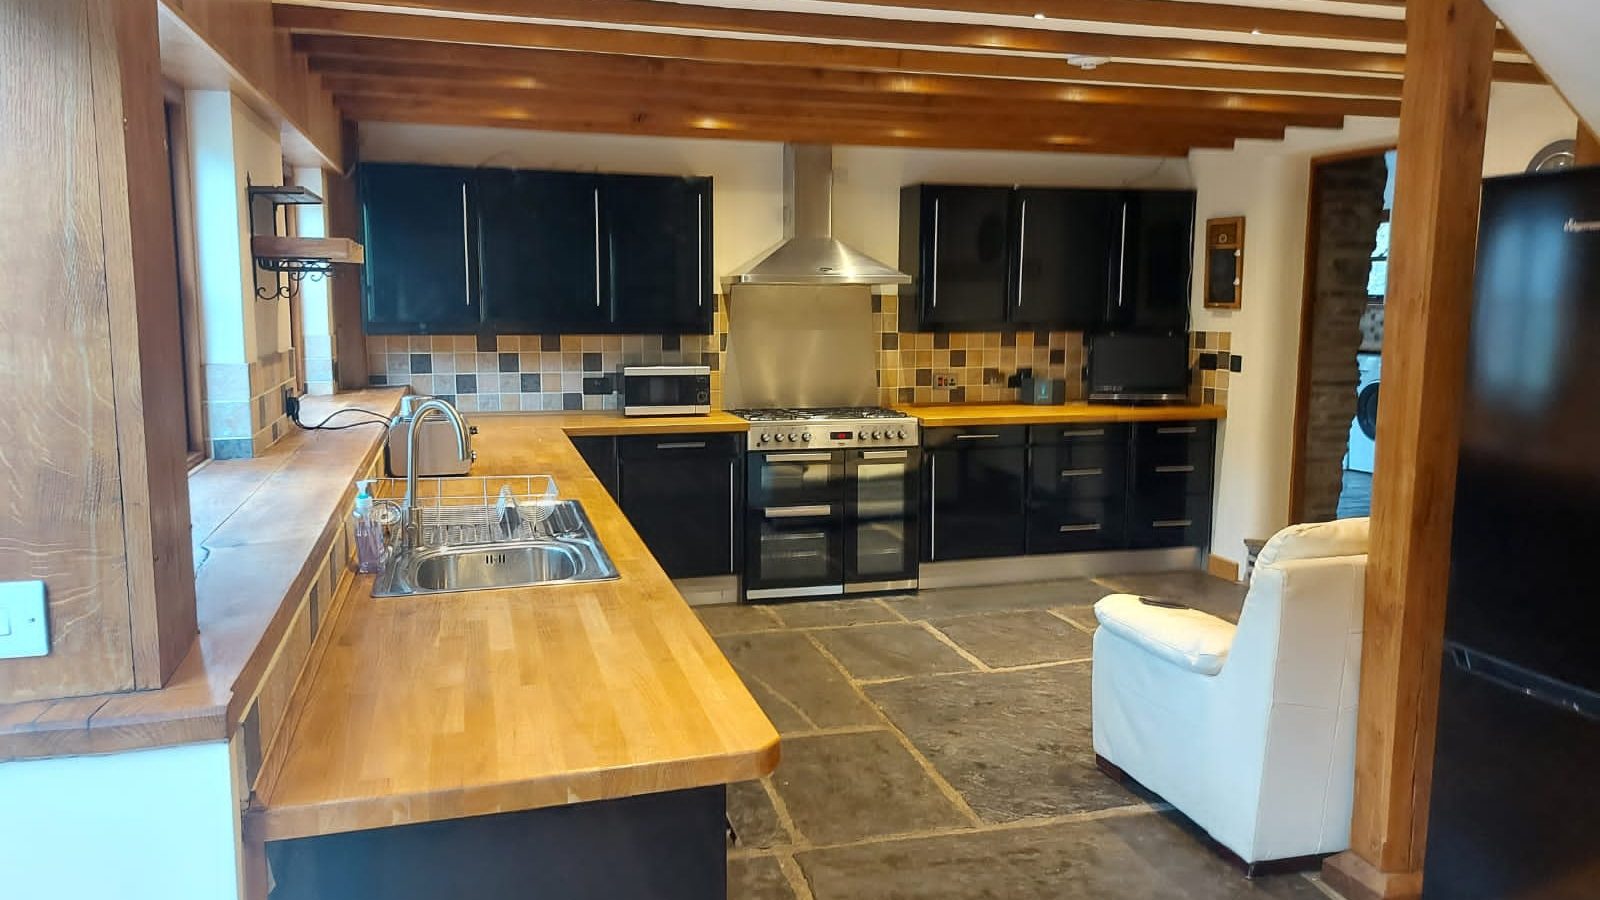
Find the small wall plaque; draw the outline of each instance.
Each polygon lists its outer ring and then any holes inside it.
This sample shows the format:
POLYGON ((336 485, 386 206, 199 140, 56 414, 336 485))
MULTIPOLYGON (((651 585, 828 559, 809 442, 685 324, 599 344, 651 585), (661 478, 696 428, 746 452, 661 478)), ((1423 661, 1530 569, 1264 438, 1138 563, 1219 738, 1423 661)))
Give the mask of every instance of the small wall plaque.
POLYGON ((1239 309, 1242 305, 1242 282, 1244 265, 1245 217, 1240 217, 1208 219, 1206 227, 1206 260, 1204 306, 1208 308, 1239 309))

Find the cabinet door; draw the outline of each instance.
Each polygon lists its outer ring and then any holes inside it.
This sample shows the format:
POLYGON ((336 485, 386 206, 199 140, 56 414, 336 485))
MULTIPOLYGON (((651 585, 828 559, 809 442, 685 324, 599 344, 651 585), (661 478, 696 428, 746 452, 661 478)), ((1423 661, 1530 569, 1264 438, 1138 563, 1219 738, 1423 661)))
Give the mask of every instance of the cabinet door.
POLYGON ((1195 210, 1195 194, 1189 191, 1142 191, 1125 193, 1120 216, 1120 254, 1122 261, 1117 282, 1109 292, 1114 303, 1108 311, 1108 323, 1115 327, 1154 331, 1184 330, 1188 327, 1195 210))
POLYGON ((360 184, 363 213, 363 239, 366 261, 363 270, 365 324, 369 333, 476 333, 481 317, 474 245, 476 229, 469 170, 427 166, 369 164, 362 166, 360 184))
POLYGON ((736 492, 739 456, 725 450, 735 444, 729 435, 664 435, 650 438, 619 438, 619 484, 621 509, 667 574, 675 578, 731 574, 735 569, 736 492))
POLYGON ((614 500, 619 497, 618 476, 618 464, 616 442, 614 437, 571 437, 571 441, 591 470, 614 500))
POLYGON ((1117 192, 1088 190, 1021 189, 1015 192, 1013 215, 1017 231, 1010 317, 1012 323, 1084 331, 1098 327, 1109 287, 1117 213, 1120 209, 1117 192))
POLYGON ((600 280, 601 265, 600 194, 597 177, 578 173, 493 170, 479 173, 477 182, 479 239, 485 318, 502 331, 602 330, 609 322, 609 310, 603 302, 600 280))
POLYGON ((921 253, 920 277, 925 281, 920 290, 923 324, 929 326, 997 327, 1006 323, 1008 298, 1010 188, 942 187, 925 187, 922 202, 921 253))
POLYGON ((1019 555, 1025 552, 1026 448, 1021 427, 932 429, 925 432, 926 492, 925 559, 932 561, 1019 555))
POLYGON ((712 289, 710 180, 646 176, 601 176, 601 212, 605 289, 613 330, 630 333, 712 332, 713 299, 712 289))

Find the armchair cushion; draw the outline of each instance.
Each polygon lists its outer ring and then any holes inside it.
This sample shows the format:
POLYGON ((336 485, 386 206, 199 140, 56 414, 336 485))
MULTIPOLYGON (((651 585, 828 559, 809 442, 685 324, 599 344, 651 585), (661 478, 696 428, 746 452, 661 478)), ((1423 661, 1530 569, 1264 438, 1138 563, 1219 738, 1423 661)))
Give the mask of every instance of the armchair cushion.
POLYGON ((1279 563, 1293 560, 1362 555, 1367 554, 1369 519, 1363 517, 1324 522, 1293 525, 1283 529, 1273 536, 1257 555, 1254 571, 1279 563))
POLYGON ((1137 595, 1113 594, 1096 602, 1095 613, 1101 627, 1147 650, 1154 655, 1192 672, 1209 676, 1220 672, 1226 660, 1234 638, 1235 626, 1217 617, 1189 608, 1176 609, 1144 604, 1137 595))

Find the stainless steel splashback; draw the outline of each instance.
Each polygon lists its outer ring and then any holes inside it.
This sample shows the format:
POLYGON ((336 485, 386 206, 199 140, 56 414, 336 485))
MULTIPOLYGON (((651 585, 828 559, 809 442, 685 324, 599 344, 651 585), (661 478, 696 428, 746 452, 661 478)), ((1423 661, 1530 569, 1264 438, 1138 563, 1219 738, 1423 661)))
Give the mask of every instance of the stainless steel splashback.
POLYGON ((729 344, 723 381, 724 407, 731 408, 782 406, 801 407, 876 405, 878 401, 876 357, 878 335, 873 321, 870 286, 741 285, 733 287, 728 298, 729 344))

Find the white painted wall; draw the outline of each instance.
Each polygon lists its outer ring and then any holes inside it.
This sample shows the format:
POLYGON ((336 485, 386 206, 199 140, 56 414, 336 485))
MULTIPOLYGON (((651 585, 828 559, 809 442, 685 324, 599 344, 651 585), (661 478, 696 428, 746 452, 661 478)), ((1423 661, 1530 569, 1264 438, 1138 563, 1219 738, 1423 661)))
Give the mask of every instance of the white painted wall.
MULTIPOLYGON (((1244 560, 1243 539, 1269 536, 1287 523, 1301 305, 1302 301, 1310 166, 1313 157, 1345 150, 1396 144, 1398 137, 1397 120, 1351 118, 1342 132, 1292 129, 1284 142, 1244 141, 1231 151, 1196 151, 1189 159, 1197 192, 1198 220, 1235 215, 1247 216, 1244 307, 1238 311, 1204 309, 1197 276, 1192 304, 1194 329, 1232 332, 1232 351, 1243 356, 1244 372, 1230 377, 1227 419, 1218 462, 1217 497, 1212 552, 1229 560, 1244 560)), ((1548 86, 1496 84, 1492 92, 1484 164, 1485 176, 1521 172, 1537 150, 1552 141, 1573 136, 1576 118, 1557 93, 1548 86)), ((1196 247, 1196 274, 1203 272, 1202 248, 1196 247)))
POLYGON ((232 900, 241 896, 238 859, 238 803, 233 791, 228 744, 214 742, 106 755, 0 762, 0 896, 11 898, 55 898, 59 900, 232 900))

